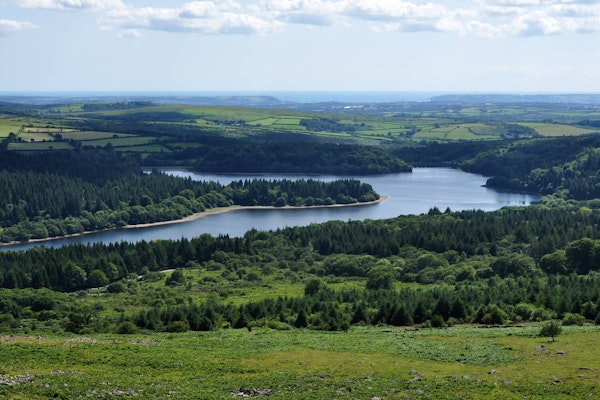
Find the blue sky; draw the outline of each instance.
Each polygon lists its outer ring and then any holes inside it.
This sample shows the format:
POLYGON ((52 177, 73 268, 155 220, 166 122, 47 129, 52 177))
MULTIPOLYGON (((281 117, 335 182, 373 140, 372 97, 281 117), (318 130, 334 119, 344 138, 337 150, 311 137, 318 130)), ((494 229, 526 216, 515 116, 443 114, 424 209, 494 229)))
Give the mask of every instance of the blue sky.
POLYGON ((0 92, 31 91, 421 91, 448 92, 600 92, 600 0, 431 0, 247 0, 225 1, 147 0, 0 0, 0 92))

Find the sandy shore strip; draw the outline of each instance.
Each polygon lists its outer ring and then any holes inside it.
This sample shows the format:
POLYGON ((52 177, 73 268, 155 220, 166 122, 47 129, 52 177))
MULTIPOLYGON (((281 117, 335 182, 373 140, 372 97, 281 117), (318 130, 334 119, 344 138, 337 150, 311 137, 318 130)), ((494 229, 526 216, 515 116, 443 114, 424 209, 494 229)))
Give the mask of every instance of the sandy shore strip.
POLYGON ((294 210, 318 208, 331 208, 342 207, 361 206, 377 204, 388 199, 388 196, 380 196, 380 198, 374 201, 366 202, 362 202, 347 204, 320 205, 310 206, 285 206, 281 207, 269 206, 243 206, 235 205, 227 207, 218 207, 209 209, 202 212, 195 213, 181 219, 148 223, 143 224, 129 225, 117 228, 115 229, 130 229, 143 228, 188 222, 207 216, 217 214, 242 210, 294 210))
POLYGON ((269 206, 243 206, 235 205, 227 207, 218 207, 209 209, 202 212, 195 213, 181 219, 155 222, 149 223, 122 226, 92 231, 85 231, 80 233, 37 239, 31 239, 26 242, 20 242, 0 243, 0 247, 9 247, 13 245, 32 243, 44 242, 82 236, 97 233, 121 229, 137 229, 189 222, 206 216, 241 210, 295 210, 317 208, 331 208, 342 207, 363 206, 377 204, 388 199, 388 196, 380 196, 378 200, 367 202, 360 202, 348 204, 319 205, 311 206, 285 206, 281 207, 269 206))

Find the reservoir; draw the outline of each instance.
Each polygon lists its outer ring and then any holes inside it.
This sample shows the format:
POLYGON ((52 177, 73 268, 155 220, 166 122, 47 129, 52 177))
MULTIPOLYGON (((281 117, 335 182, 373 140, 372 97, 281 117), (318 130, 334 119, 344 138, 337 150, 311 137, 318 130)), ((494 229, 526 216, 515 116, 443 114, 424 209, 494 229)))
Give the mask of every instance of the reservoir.
MULTIPOLYGON (((334 220, 347 221, 351 220, 384 219, 404 215, 427 213, 431 208, 436 207, 442 212, 449 208, 453 211, 477 209, 487 211, 491 211, 507 206, 526 206, 538 200, 538 196, 528 194, 503 192, 484 187, 487 177, 449 168, 415 168, 412 173, 403 173, 372 176, 352 176, 371 185, 381 195, 388 199, 378 204, 350 207, 298 209, 250 210, 244 209, 225 213, 210 215, 192 221, 176 224, 130 229, 118 229, 80 236, 49 241, 0 247, 3 250, 21 250, 36 246, 56 247, 74 243, 107 243, 124 241, 133 242, 144 240, 173 239, 190 238, 206 233, 213 235, 243 236, 249 229, 270 230, 292 226, 302 226, 334 220)), ((236 175, 200 174, 179 170, 164 171, 175 176, 188 177, 200 181, 217 181, 225 185, 234 180, 259 178, 264 179, 317 179, 325 181, 349 178, 339 176, 267 175, 236 175)))

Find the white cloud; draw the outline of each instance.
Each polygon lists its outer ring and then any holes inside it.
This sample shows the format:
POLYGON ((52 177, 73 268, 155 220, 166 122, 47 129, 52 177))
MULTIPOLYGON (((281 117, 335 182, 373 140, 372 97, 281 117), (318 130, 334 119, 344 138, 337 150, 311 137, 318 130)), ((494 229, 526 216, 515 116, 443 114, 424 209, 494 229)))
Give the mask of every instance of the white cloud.
POLYGON ((122 30, 117 36, 121 39, 132 39, 141 37, 141 33, 138 30, 134 29, 128 29, 126 30, 122 30))
POLYGON ((19 5, 26 8, 65 10, 85 10, 96 12, 103 28, 122 31, 121 37, 136 37, 144 30, 152 30, 174 32, 194 32, 202 34, 267 34, 291 25, 319 26, 324 27, 339 25, 347 26, 369 24, 377 32, 432 31, 487 37, 547 35, 574 32, 600 31, 600 5, 598 0, 469 0, 460 2, 460 6, 451 6, 448 1, 436 0, 429 1, 411 0, 255 0, 223 1, 197 0, 174 6, 168 0, 156 1, 164 7, 137 7, 127 0, 22 0, 19 5))
POLYGON ((0 37, 9 34, 14 33, 25 30, 38 28, 36 24, 24 21, 20 21, 0 19, 0 37))
POLYGON ((267 19, 248 13, 236 3, 225 3, 217 5, 208 1, 196 1, 184 4, 181 8, 157 8, 153 7, 137 8, 130 6, 103 13, 100 19, 102 24, 106 27, 111 27, 117 29, 152 30, 175 32, 194 32, 206 34, 264 34, 272 31, 282 26, 281 22, 267 19))
POLYGON ((123 2, 120 0, 20 0, 19 5, 24 8, 43 9, 66 10, 105 10, 123 7, 123 2))

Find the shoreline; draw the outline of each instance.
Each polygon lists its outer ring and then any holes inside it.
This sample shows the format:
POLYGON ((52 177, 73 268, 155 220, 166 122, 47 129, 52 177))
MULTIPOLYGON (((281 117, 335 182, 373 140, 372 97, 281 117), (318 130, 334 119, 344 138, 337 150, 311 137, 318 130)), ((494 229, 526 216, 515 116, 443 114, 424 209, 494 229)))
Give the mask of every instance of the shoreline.
POLYGON ((98 233, 123 229, 139 229, 160 226, 184 223, 193 221, 207 216, 242 210, 295 210, 317 208, 326 208, 347 207, 372 205, 380 203, 388 199, 388 196, 380 196, 379 199, 368 202, 360 202, 348 204, 319 205, 311 206, 285 206, 281 207, 269 206, 245 206, 235 205, 227 207, 218 207, 209 209, 201 212, 195 213, 177 220, 160 221, 148 223, 131 225, 127 225, 91 231, 86 231, 78 233, 37 239, 31 239, 25 242, 18 242, 0 243, 0 247, 9 248, 13 246, 45 242, 88 235, 98 233))

